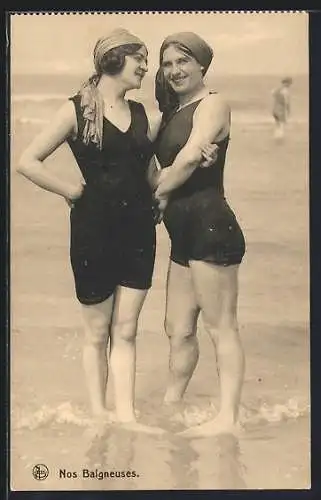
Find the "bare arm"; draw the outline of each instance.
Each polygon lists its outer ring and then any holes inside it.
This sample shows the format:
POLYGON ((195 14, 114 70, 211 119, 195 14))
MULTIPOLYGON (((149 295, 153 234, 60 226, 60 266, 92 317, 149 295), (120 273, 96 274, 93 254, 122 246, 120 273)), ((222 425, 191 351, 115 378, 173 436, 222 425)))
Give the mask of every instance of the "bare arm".
POLYGON ((155 194, 157 197, 161 198, 184 183, 192 174, 202 161, 202 149, 219 138, 222 133, 227 132, 229 127, 230 113, 229 107, 219 95, 215 94, 211 94, 200 103, 194 114, 192 131, 186 144, 177 155, 172 165, 161 172, 159 179, 159 184, 155 194))
POLYGON ((157 161, 155 156, 153 154, 153 156, 150 161, 148 168, 147 174, 147 178, 150 186, 153 192, 157 189, 159 182, 160 171, 157 165, 157 161))
POLYGON ((77 124, 74 106, 72 102, 68 100, 62 107, 54 117, 46 128, 38 135, 24 152, 21 157, 17 168, 17 172, 23 175, 38 186, 48 191, 62 196, 70 200, 77 199, 81 194, 82 190, 81 185, 72 185, 65 182, 50 173, 44 164, 44 160, 49 156, 70 136, 75 135, 77 128, 77 124))
MULTIPOLYGON (((158 185, 159 173, 159 167, 158 167, 156 158, 154 154, 150 161, 147 173, 147 178, 152 190, 155 191, 158 185)), ((157 118, 153 120, 152 126, 149 125, 147 135, 151 142, 154 142, 157 136, 160 126, 161 121, 161 117, 157 117, 157 118)))

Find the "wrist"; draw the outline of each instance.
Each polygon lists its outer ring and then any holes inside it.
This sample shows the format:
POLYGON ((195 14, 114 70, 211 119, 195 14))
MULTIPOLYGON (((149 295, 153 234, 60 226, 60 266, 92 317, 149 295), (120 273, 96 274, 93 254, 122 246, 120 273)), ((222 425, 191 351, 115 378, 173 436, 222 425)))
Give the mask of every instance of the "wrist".
POLYGON ((158 187, 154 193, 155 200, 156 199, 160 201, 166 200, 168 197, 168 193, 162 191, 161 188, 160 190, 158 187))

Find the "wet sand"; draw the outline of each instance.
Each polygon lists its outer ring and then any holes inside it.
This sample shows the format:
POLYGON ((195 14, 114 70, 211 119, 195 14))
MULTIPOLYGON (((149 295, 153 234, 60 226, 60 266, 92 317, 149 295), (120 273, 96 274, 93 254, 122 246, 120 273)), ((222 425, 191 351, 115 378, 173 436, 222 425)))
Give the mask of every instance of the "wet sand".
MULTIPOLYGON (((69 210, 64 201, 33 186, 12 172, 11 230, 12 252, 11 266, 12 300, 11 338, 12 488, 20 490, 117 489, 281 489, 310 488, 309 349, 308 214, 308 137, 305 123, 292 123, 285 144, 274 144, 271 126, 236 123, 233 127, 225 178, 227 196, 244 230, 247 242, 247 253, 240 270, 239 323, 247 361, 241 416, 247 430, 239 439, 228 436, 189 440, 177 437, 176 431, 214 416, 219 401, 214 352, 200 322, 199 333, 201 357, 188 390, 184 409, 171 413, 162 406, 162 399, 167 376, 168 344, 163 330, 164 290, 169 244, 164 227, 158 226, 158 245, 153 287, 148 295, 139 323, 137 359, 137 406, 143 422, 165 426, 169 433, 160 438, 132 434, 111 426, 100 431, 88 428, 88 408, 81 363, 82 327, 69 261, 69 210), (99 471, 128 470, 137 472, 134 478, 98 478, 99 471), (32 467, 38 463, 47 465, 51 474, 45 481, 36 481, 32 475, 32 467), (96 478, 83 477, 82 469, 92 470, 96 478), (76 472, 77 478, 61 477, 69 472, 76 472)), ((71 155, 63 148, 49 163, 61 176, 74 176, 77 172, 67 173, 71 155)), ((31 129, 22 133, 17 129, 13 144, 12 164, 35 131, 31 129)), ((112 387, 109 383, 108 406, 113 406, 112 387)))

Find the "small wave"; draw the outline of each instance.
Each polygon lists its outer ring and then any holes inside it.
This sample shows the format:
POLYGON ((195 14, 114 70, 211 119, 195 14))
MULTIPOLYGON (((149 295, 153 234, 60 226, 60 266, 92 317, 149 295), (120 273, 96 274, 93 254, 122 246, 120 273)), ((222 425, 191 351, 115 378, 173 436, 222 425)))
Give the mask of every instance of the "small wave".
POLYGON ((34 125, 41 125, 45 124, 49 122, 49 119, 41 118, 36 118, 24 117, 20 117, 22 118, 17 118, 16 121, 17 122, 21 124, 34 125))
POLYGON ((39 102, 56 101, 60 101, 64 100, 68 98, 68 96, 63 94, 55 94, 51 93, 53 94, 13 94, 11 98, 12 102, 39 102))
POLYGON ((18 415, 12 427, 17 430, 24 429, 34 430, 34 429, 55 423, 60 424, 72 424, 81 427, 86 427, 91 424, 91 420, 78 408, 72 406, 70 402, 60 404, 57 408, 52 408, 46 405, 42 406, 38 411, 29 415, 18 415))
MULTIPOLYGON (((233 120, 234 125, 241 125, 249 127, 258 126, 264 127, 269 126, 273 126, 273 123, 269 117, 249 115, 237 115, 233 120)), ((31 125, 40 125, 44 124, 49 123, 49 119, 26 116, 22 117, 17 117, 15 120, 17 123, 31 125)), ((302 125, 308 122, 303 118, 298 118, 292 121, 292 125, 302 125)), ((151 124, 153 121, 153 116, 150 120, 151 124)))
POLYGON ((310 407, 308 403, 299 401, 295 398, 290 398, 288 401, 282 404, 276 404, 268 405, 267 403, 263 403, 258 409, 246 407, 242 407, 240 417, 241 422, 245 425, 249 424, 270 423, 275 423, 291 419, 296 419, 310 414, 310 407))
MULTIPOLYGON (((296 398, 291 398, 283 404, 270 404, 264 403, 257 408, 253 408, 243 405, 240 410, 240 422, 245 427, 258 424, 271 423, 275 423, 290 419, 296 419, 308 415, 310 411, 310 407, 307 403, 299 402, 296 398)), ((206 408, 201 408, 197 406, 191 406, 187 408, 182 412, 178 412, 170 418, 174 422, 183 424, 187 427, 189 427, 201 424, 212 419, 216 416, 218 411, 214 403, 212 403, 206 408)))
MULTIPOLYGON (((13 428, 17 430, 25 429, 32 430, 52 424, 71 424, 80 427, 92 427, 92 420, 82 410, 77 407, 73 407, 70 402, 65 402, 54 408, 44 405, 37 412, 27 415, 19 415, 14 419, 13 428)), ((309 404, 301 402, 294 398, 291 398, 283 404, 273 404, 269 405, 264 403, 257 408, 248 407, 243 405, 240 410, 240 422, 245 428, 252 425, 272 423, 276 423, 291 419, 297 419, 301 417, 309 415, 310 411, 309 404)), ((217 409, 213 402, 205 408, 195 405, 189 406, 182 411, 176 413, 170 417, 170 421, 189 427, 201 424, 214 418, 217 413, 217 409)))

